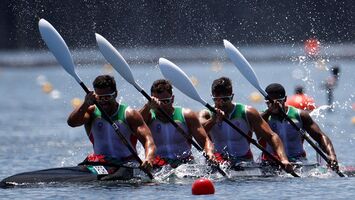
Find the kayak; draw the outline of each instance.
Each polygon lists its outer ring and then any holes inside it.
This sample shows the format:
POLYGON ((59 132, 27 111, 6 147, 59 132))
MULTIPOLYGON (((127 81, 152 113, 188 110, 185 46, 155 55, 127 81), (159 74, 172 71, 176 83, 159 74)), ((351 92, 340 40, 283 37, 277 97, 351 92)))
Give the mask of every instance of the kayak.
POLYGON ((79 166, 65 167, 53 168, 35 171, 21 173, 8 177, 4 179, 0 182, 0 188, 6 188, 16 186, 27 186, 32 184, 55 183, 66 183, 89 182, 101 181, 116 180, 124 180, 139 179, 144 180, 148 179, 144 172, 137 167, 125 166, 114 167, 110 166, 96 165, 77 165, 79 166))
MULTIPOLYGON (((27 187, 36 184, 61 183, 79 183, 105 181, 124 181, 131 180, 140 182, 144 181, 149 182, 150 180, 146 174, 136 166, 130 165, 130 164, 117 167, 98 165, 81 165, 69 167, 61 167, 21 173, 3 179, 0 183, 0 188, 9 188, 17 186, 23 186, 27 187)), ((223 178, 216 169, 211 169, 208 165, 202 164, 182 164, 174 169, 169 165, 153 170, 156 181, 161 182, 174 182, 174 180, 179 179, 193 178, 209 176, 213 179, 223 178)), ((228 179, 232 179, 242 177, 254 177, 258 178, 269 177, 289 176, 288 174, 277 167, 258 163, 242 162, 230 167, 226 167, 222 166, 228 175, 228 179)), ((303 177, 309 177, 332 176, 333 171, 324 166, 320 166, 318 163, 296 164, 295 172, 303 177)), ((340 169, 347 177, 355 177, 355 167, 341 167, 340 169)))
MULTIPOLYGON (((231 168, 232 170, 229 171, 229 177, 260 177, 281 176, 288 176, 288 174, 282 170, 280 170, 278 166, 267 165, 259 163, 241 162, 231 168)), ((335 172, 325 166, 321 165, 318 163, 292 163, 295 168, 294 171, 302 177, 314 177, 329 176, 333 176, 335 172)), ((355 167, 349 167, 342 166, 339 170, 348 177, 355 177, 355 167)))
MULTIPOLYGON (((266 163, 241 162, 231 168, 230 172, 230 176, 233 177, 263 177, 282 176, 287 175, 287 173, 279 168, 279 166, 264 164, 266 163)), ((303 176, 310 171, 319 167, 320 167, 318 163, 296 164, 294 162, 295 170, 296 174, 303 176)))
MULTIPOLYGON (((159 171, 155 171, 154 175, 156 180, 160 182, 166 182, 166 181, 174 183, 174 181, 178 181, 182 179, 190 178, 194 179, 207 176, 212 179, 216 180, 217 179, 224 178, 216 169, 204 164, 182 164, 175 168, 172 168, 167 165, 162 167, 159 171)), ((252 162, 240 162, 233 166, 228 166, 220 165, 221 169, 225 171, 229 179, 249 178, 285 177, 290 177, 291 175, 282 170, 277 166, 258 163, 252 162)), ((325 166, 320 165, 317 163, 292 163, 295 167, 295 172, 302 177, 330 177, 337 176, 333 171, 329 169, 325 166)), ((355 167, 341 167, 341 171, 347 176, 350 177, 355 176, 355 167)))

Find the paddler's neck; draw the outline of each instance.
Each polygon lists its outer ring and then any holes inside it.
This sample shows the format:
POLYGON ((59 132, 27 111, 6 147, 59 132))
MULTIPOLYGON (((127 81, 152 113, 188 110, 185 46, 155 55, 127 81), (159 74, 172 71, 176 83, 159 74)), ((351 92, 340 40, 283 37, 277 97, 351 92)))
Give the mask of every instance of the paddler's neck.
MULTIPOLYGON (((271 115, 275 118, 282 120, 283 120, 283 117, 281 113, 281 110, 277 113, 271 113, 271 115)), ((280 108, 280 110, 281 108, 286 115, 287 115, 288 109, 289 107, 285 105, 284 106, 280 108)))
POLYGON ((120 104, 116 102, 111 106, 110 107, 110 108, 104 111, 109 115, 110 116, 111 116, 117 113, 118 111, 119 105, 120 104))
POLYGON ((220 109, 225 113, 225 116, 229 116, 233 111, 235 106, 235 103, 234 105, 231 101, 231 103, 229 103, 219 108, 220 109))
MULTIPOLYGON (((169 121, 159 110, 155 110, 156 116, 159 120, 163 122, 167 122, 169 121)), ((171 106, 170 107, 163 109, 168 116, 172 116, 174 112, 174 108, 175 107, 171 106)))

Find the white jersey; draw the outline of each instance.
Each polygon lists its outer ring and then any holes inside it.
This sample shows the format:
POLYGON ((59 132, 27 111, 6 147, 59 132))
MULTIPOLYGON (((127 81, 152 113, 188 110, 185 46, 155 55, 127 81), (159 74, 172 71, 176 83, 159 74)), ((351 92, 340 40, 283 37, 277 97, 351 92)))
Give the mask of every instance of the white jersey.
MULTIPOLYGON (((149 126, 150 130, 151 130, 156 147, 156 151, 155 155, 162 158, 175 159, 185 159, 191 156, 191 146, 183 135, 179 132, 177 130, 171 123, 167 122, 163 122, 157 118, 155 112, 151 109, 152 121, 149 126)), ((174 112, 172 116, 173 119, 187 134, 188 132, 183 112, 183 108, 179 107, 174 107, 174 112)))
MULTIPOLYGON (((300 133, 287 121, 285 119, 281 120, 279 118, 272 116, 270 116, 268 122, 269 125, 274 132, 278 134, 284 145, 285 151, 287 156, 290 161, 301 158, 306 156, 305 149, 304 151, 303 145, 303 141, 304 141, 300 133)), ((291 106, 288 107, 287 115, 297 126, 301 128, 303 126, 300 115, 300 110, 291 106)), ((273 152, 269 145, 268 144, 267 149, 269 152, 273 152)))
MULTIPOLYGON (((211 138, 215 148, 216 152, 233 159, 242 159, 240 160, 248 159, 252 159, 253 157, 252 153, 250 149, 250 144, 247 139, 225 122, 223 121, 214 125, 208 134, 209 134, 211 138)), ((229 117, 229 119, 232 123, 238 127, 245 133, 251 136, 251 132, 249 124, 246 115, 246 105, 240 104, 235 104, 234 108, 232 112, 229 117)))
MULTIPOLYGON (((96 107, 93 114, 94 118, 90 126, 86 126, 86 130, 93 145, 94 153, 107 156, 123 161, 128 160, 126 159, 133 156, 124 143, 123 143, 109 122, 102 118, 101 112, 96 107)), ((124 136, 131 146, 135 149, 137 139, 133 134, 126 122, 126 111, 128 106, 120 104, 118 109, 116 113, 111 117, 116 124, 119 128, 120 133, 124 136)))

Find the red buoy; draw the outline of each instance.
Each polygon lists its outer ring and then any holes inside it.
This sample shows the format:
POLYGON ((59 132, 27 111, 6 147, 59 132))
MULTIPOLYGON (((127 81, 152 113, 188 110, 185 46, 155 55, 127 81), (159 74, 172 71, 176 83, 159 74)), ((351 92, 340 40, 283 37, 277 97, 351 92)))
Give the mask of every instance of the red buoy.
POLYGON ((212 181, 206 178, 198 178, 192 185, 192 194, 195 195, 205 195, 214 194, 215 192, 214 183, 213 185, 212 181))

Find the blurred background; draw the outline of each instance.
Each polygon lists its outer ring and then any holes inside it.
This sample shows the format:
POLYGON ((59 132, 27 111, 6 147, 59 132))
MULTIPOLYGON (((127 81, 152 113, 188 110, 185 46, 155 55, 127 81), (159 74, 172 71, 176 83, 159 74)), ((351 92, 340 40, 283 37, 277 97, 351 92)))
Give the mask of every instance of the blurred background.
MULTIPOLYGON (((99 0, 95 1, 85 0, 74 1, 70 0, 1 0, 0 5, 0 51, 19 50, 31 51, 46 48, 40 37, 37 25, 39 18, 46 18, 62 35, 70 48, 77 49, 96 49, 94 33, 100 33, 118 48, 127 50, 128 59, 139 62, 145 62, 155 60, 155 55, 166 56, 174 56, 178 59, 210 59, 219 55, 216 49, 223 47, 222 40, 227 39, 237 46, 243 46, 247 52, 246 57, 253 60, 260 60, 289 59, 293 56, 298 56, 304 53, 305 43, 310 39, 316 39, 316 44, 321 44, 323 48, 319 49, 319 53, 331 57, 352 58, 355 54, 354 48, 348 45, 355 41, 355 6, 352 0, 333 1, 325 0, 297 0, 293 1, 283 0, 253 1, 212 0, 204 1, 181 0, 177 1, 167 0, 99 0), (262 50, 270 53, 265 55, 258 51, 248 52, 249 47, 269 47, 262 50), (143 48, 148 48, 152 51, 135 53, 143 48), (169 48, 182 47, 178 52, 169 48), (191 48, 199 50, 191 52, 191 48)), ((16 66, 46 64, 51 61, 41 59, 36 61, 22 61, 23 55, 9 60, 0 55, 0 65, 11 65, 16 66)), ((101 62, 97 60, 86 60, 86 63, 101 62)), ((85 62, 80 57, 77 62, 85 62)))

